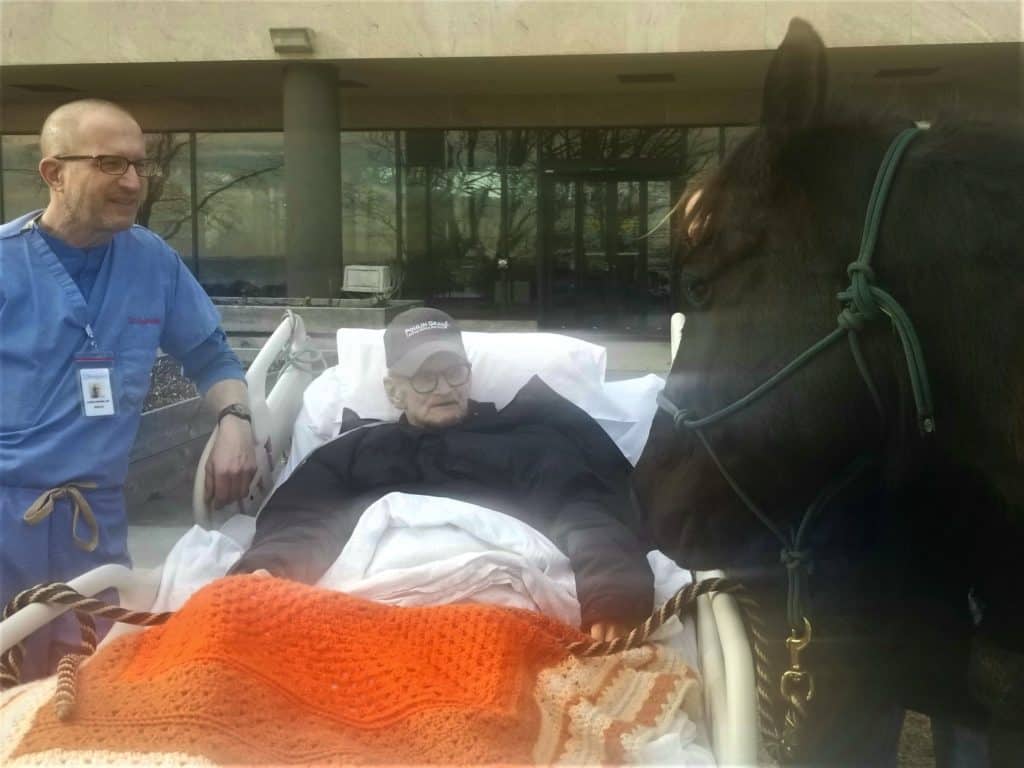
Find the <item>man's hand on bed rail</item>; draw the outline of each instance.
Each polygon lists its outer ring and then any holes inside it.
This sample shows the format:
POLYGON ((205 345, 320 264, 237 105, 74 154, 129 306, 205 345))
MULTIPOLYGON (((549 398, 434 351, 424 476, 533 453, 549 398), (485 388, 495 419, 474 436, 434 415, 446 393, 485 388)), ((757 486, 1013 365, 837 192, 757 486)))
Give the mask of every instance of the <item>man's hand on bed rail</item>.
POLYGON ((590 626, 589 633, 594 640, 601 641, 610 641, 620 637, 623 637, 629 633, 630 627, 623 624, 612 622, 597 622, 590 626))
POLYGON ((212 501, 215 508, 220 508, 231 502, 245 498, 249 492, 250 484, 256 472, 255 441, 250 421, 231 414, 223 414, 227 407, 236 404, 245 405, 248 401, 247 391, 244 382, 233 380, 223 380, 215 384, 207 393, 205 399, 213 412, 222 414, 218 424, 215 442, 206 464, 205 495, 208 502, 212 501))

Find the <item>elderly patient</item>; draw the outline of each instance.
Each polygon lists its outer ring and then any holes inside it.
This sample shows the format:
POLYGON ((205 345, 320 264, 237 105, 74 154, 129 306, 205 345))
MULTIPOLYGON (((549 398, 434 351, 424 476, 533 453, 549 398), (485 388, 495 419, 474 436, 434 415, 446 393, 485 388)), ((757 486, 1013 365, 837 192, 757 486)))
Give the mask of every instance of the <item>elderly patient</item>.
POLYGON ((278 576, 315 584, 339 555, 365 508, 387 493, 396 491, 454 498, 498 510, 524 521, 547 536, 569 559, 575 575, 584 629, 597 639, 617 638, 650 613, 653 599, 653 579, 632 513, 628 482, 630 466, 603 429, 584 412, 533 377, 504 409, 469 399, 471 369, 456 322, 438 309, 418 308, 397 316, 383 334, 388 371, 383 383, 389 399, 403 414, 398 423, 364 420, 346 409, 339 437, 312 452, 273 493, 259 514, 253 545, 232 570, 237 573, 264 570, 278 576))

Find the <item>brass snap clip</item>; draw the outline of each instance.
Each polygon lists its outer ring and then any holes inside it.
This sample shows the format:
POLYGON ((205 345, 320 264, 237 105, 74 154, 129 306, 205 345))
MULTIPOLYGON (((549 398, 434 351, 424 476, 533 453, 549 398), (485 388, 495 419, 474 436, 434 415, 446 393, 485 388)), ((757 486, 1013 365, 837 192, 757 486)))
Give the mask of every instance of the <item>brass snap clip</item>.
POLYGON ((790 667, 781 675, 780 688, 783 697, 788 700, 795 699, 808 702, 814 697, 814 683, 813 676, 800 665, 800 654, 810 644, 812 637, 812 628, 808 619, 804 616, 804 632, 802 636, 797 634, 797 630, 791 629, 790 636, 785 640, 790 653, 790 667))

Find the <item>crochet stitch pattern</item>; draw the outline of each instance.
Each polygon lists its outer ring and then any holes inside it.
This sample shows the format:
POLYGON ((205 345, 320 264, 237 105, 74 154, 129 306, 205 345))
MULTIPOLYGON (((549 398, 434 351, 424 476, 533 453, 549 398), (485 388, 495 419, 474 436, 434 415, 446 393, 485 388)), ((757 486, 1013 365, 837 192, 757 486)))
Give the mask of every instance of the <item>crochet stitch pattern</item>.
POLYGON ((455 605, 421 608, 386 606, 335 592, 264 576, 233 576, 212 583, 195 594, 166 624, 117 639, 101 649, 80 667, 75 715, 64 723, 54 714, 52 678, 17 687, 0 697, 0 765, 136 764, 140 765, 249 764, 335 765, 376 764, 480 764, 623 763, 645 743, 669 732, 680 709, 697 721, 702 702, 695 674, 674 654, 652 646, 585 660, 568 654, 567 645, 584 637, 576 630, 535 613, 487 605, 455 605))

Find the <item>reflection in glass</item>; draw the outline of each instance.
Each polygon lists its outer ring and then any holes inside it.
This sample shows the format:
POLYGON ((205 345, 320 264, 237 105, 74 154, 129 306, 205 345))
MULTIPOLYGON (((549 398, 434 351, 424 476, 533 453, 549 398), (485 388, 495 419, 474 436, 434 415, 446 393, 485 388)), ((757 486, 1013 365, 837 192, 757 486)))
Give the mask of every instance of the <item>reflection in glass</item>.
POLYGON ((48 190, 38 171, 40 156, 38 135, 9 135, 2 137, 2 174, 3 220, 9 221, 31 211, 45 208, 49 201, 48 190))
POLYGON ((647 186, 647 227, 651 230, 644 239, 646 243, 646 286, 647 312, 649 316, 657 318, 662 325, 671 312, 671 288, 673 276, 672 251, 672 236, 671 229, 674 222, 668 215, 673 203, 670 181, 648 181, 647 186))
POLYGON ((284 295, 286 280, 285 214, 283 180, 283 135, 279 133, 201 133, 196 135, 199 243, 201 281, 211 295, 252 295, 271 296, 284 295))
POLYGON ((342 132, 341 137, 342 222, 343 261, 346 265, 363 264, 391 264, 396 257, 397 234, 394 133, 389 131, 370 132, 342 132))
POLYGON ((432 219, 432 237, 435 259, 439 261, 444 282, 438 298, 475 300, 475 304, 490 304, 493 300, 501 222, 501 175, 497 167, 498 149, 498 135, 496 131, 446 131, 446 167, 433 177, 432 199, 435 204, 432 219))
MULTIPOLYGON (((405 254, 405 279, 403 294, 441 304, 457 313, 486 311, 509 296, 501 274, 508 268, 505 222, 510 202, 504 192, 506 184, 501 166, 502 146, 499 131, 452 130, 441 133, 430 131, 409 131, 403 136, 403 215, 405 254)), ((529 216, 518 214, 517 229, 521 230, 529 221, 529 216)), ((524 163, 529 152, 521 147, 518 151, 524 163)))
MULTIPOLYGON (((542 303, 545 323, 657 330, 671 308, 674 238, 667 215, 687 184, 696 183, 752 128, 736 127, 648 127, 470 130, 421 129, 400 132, 397 158, 394 131, 341 132, 342 231, 344 261, 348 264, 403 262, 402 295, 444 305, 458 316, 535 318, 542 303)), ((282 133, 194 133, 168 133, 147 135, 148 151, 164 166, 165 176, 152 182, 138 220, 169 240, 191 266, 196 255, 201 280, 213 294, 281 294, 285 285, 285 220, 282 133), (197 167, 196 179, 189 178, 192 163, 197 167)), ((2 188, 5 220, 47 204, 47 191, 37 172, 37 138, 32 136, 3 136, 2 188)))
POLYGON ((717 167, 720 155, 720 132, 718 127, 704 127, 686 129, 686 142, 684 175, 689 180, 695 180, 698 184, 703 175, 717 167))
POLYGON ((655 128, 571 128, 546 130, 542 132, 541 145, 542 158, 546 161, 567 161, 576 160, 601 161, 639 159, 659 159, 677 165, 682 155, 686 142, 686 129, 674 127, 655 128))
MULTIPOLYGON (((435 294, 435 265, 431 256, 430 237, 430 208, 427 195, 432 169, 428 167, 405 165, 402 171, 402 211, 404 255, 402 296, 427 299, 435 294)), ((402 160, 408 160, 408 144, 402 160)))
POLYGON ((166 240, 179 254, 190 268, 196 269, 192 238, 191 165, 189 133, 167 133, 146 134, 147 156, 158 161, 163 175, 148 179, 146 196, 137 215, 137 223, 150 229, 166 240))
POLYGON ((549 129, 541 132, 540 148, 542 157, 544 161, 583 159, 583 129, 549 129))

